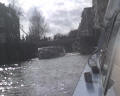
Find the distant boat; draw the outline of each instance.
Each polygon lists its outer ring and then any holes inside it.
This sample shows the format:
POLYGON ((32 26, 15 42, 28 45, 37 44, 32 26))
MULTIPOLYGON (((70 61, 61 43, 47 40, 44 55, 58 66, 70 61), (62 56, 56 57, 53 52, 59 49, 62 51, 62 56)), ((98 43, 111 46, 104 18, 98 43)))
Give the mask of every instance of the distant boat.
POLYGON ((38 58, 41 59, 56 58, 54 57, 64 56, 65 54, 65 49, 62 47, 50 46, 48 47, 44 47, 38 48, 38 58))

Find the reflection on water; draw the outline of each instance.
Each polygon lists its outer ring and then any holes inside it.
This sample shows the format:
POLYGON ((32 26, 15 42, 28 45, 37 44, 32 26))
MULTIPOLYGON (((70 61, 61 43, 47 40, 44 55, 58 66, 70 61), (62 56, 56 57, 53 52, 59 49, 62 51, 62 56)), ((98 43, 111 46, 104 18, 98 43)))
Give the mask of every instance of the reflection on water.
MULTIPOLYGON (((53 92, 53 94, 56 89, 59 89, 60 92, 65 90, 64 87, 64 83, 60 83, 59 81, 54 82, 53 78, 48 77, 48 73, 44 70, 43 66, 41 68, 41 65, 45 65, 47 64, 49 65, 48 67, 44 66, 45 67, 51 70, 51 65, 48 64, 50 63, 50 64, 54 61, 50 62, 45 61, 44 60, 40 62, 38 59, 37 59, 27 62, 20 64, 22 65, 18 64, 14 64, 9 66, 8 65, 4 65, 0 67, 0 96, 47 96, 45 92, 53 92), (56 86, 50 86, 53 84, 54 85, 55 82, 56 86), (47 84, 47 88, 43 85, 47 84), (41 74, 39 73, 43 73, 43 75, 41 74), (49 80, 49 79, 53 79, 53 80, 49 80), (52 81, 51 83, 48 81, 52 81)), ((48 95, 51 96, 53 95, 48 95)), ((54 62, 56 62, 55 60, 54 62)))
POLYGON ((26 69, 25 66, 21 66, 21 68, 18 64, 14 64, 10 66, 8 66, 4 65, 0 67, 0 96, 9 96, 7 95, 12 96, 17 96, 13 93, 17 93, 14 91, 17 91, 18 88, 23 87, 24 87, 24 84, 23 80, 22 75, 24 71, 22 71, 26 69))
POLYGON ((29 72, 30 62, 26 62, 26 63, 21 64, 23 65, 18 64, 14 64, 9 66, 8 65, 4 65, 0 66, 0 96, 34 96, 34 95, 36 96, 38 95, 33 94, 35 95, 31 94, 31 95, 27 94, 30 93, 27 91, 31 91, 30 86, 33 87, 31 86, 35 84, 29 84, 32 83, 32 82, 33 81, 29 82, 29 77, 28 79, 27 76, 30 77, 29 74, 30 76, 29 72), (24 80, 24 78, 27 78, 28 80, 24 80))
POLYGON ((82 57, 78 55, 66 55, 66 56, 58 58, 56 58, 45 60, 34 59, 30 61, 27 61, 23 63, 19 64, 14 64, 10 66, 5 66, 7 65, 0 66, 0 96, 72 96, 75 88, 80 76, 80 74, 82 71, 85 63, 87 59, 86 57, 82 57))
MULTIPOLYGON (((52 74, 49 70, 53 70, 51 64, 54 62, 55 62, 56 65, 58 62, 58 60, 50 62, 46 60, 47 61, 42 60, 40 64, 40 61, 37 59, 35 59, 35 60, 23 63, 21 65, 19 64, 14 64, 10 66, 4 65, 0 67, 0 96, 52 96, 54 95, 47 95, 51 92, 55 93, 55 92, 58 88, 57 94, 55 96, 60 92, 61 94, 61 91, 65 94, 69 91, 64 88, 65 86, 63 81, 62 83, 62 79, 60 83, 59 79, 61 79, 57 77, 53 78, 54 76, 50 78, 49 76, 48 78, 49 72, 52 76, 52 74), (48 71, 47 73, 44 69, 48 69, 48 71), (54 80, 58 78, 58 81, 56 80, 57 81, 54 80), (46 83, 47 87, 47 89, 45 85, 46 83), (43 68, 43 66, 45 67, 47 68, 43 68), (46 93, 44 92, 48 92, 48 94, 46 93), (40 66, 43 65, 42 67, 40 66), (43 76, 42 74, 43 72, 43 76), (45 65, 47 66, 44 66, 45 65)), ((59 72, 57 69, 53 75, 57 76, 56 73, 57 70, 59 72)), ((57 67, 59 65, 55 66, 57 67)))

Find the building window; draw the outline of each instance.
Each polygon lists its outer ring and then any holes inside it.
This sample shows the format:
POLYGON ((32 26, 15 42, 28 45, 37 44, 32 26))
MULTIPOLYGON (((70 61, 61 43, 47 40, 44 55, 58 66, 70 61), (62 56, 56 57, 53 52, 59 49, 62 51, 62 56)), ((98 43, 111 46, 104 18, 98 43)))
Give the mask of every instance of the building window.
POLYGON ((4 18, 0 18, 0 28, 6 27, 5 26, 5 22, 4 18))

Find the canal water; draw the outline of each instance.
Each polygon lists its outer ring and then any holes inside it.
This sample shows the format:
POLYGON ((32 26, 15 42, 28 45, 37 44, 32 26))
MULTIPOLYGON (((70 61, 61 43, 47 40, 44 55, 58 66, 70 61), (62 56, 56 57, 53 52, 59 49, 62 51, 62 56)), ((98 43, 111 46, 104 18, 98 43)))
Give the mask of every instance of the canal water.
MULTIPOLYGON (((24 90, 23 87, 28 86, 30 85, 28 84, 33 82, 30 82, 26 81, 26 79, 24 79, 24 75, 25 77, 26 73, 28 70, 25 70, 28 68, 29 64, 30 63, 23 63, 22 66, 19 64, 12 64, 11 66, 5 65, 1 66, 0 71, 0 96, 28 96, 25 91, 28 91, 26 90, 24 90)), ((29 92, 27 92, 28 95, 29 92)), ((31 89, 28 90, 29 91, 31 89)))
POLYGON ((73 93, 78 81, 79 81, 80 75, 85 64, 88 58, 77 55, 66 55, 66 56, 58 58, 47 60, 47 59, 45 60, 33 59, 20 64, 13 64, 9 66, 8 65, 4 65, 0 66, 0 96, 72 96, 73 93))

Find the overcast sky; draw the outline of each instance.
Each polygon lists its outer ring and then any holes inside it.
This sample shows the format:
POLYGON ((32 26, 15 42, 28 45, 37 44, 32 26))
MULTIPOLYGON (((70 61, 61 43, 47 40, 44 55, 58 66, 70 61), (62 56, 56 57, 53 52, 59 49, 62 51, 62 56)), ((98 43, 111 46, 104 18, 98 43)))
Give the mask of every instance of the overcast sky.
MULTIPOLYGON (((81 20, 81 14, 83 10, 84 7, 88 7, 91 6, 91 2, 93 1, 89 0, 18 0, 20 4, 24 11, 25 15, 25 19, 28 20, 27 16, 30 15, 27 13, 29 13, 31 8, 36 7, 41 11, 46 20, 49 25, 50 29, 49 36, 53 36, 54 34, 59 33, 65 34, 69 32, 70 30, 78 28, 78 26, 81 20)), ((28 22, 25 21, 23 24, 26 31, 28 31, 28 22)), ((8 0, 0 0, 0 2, 6 3, 6 5, 8 0)))

